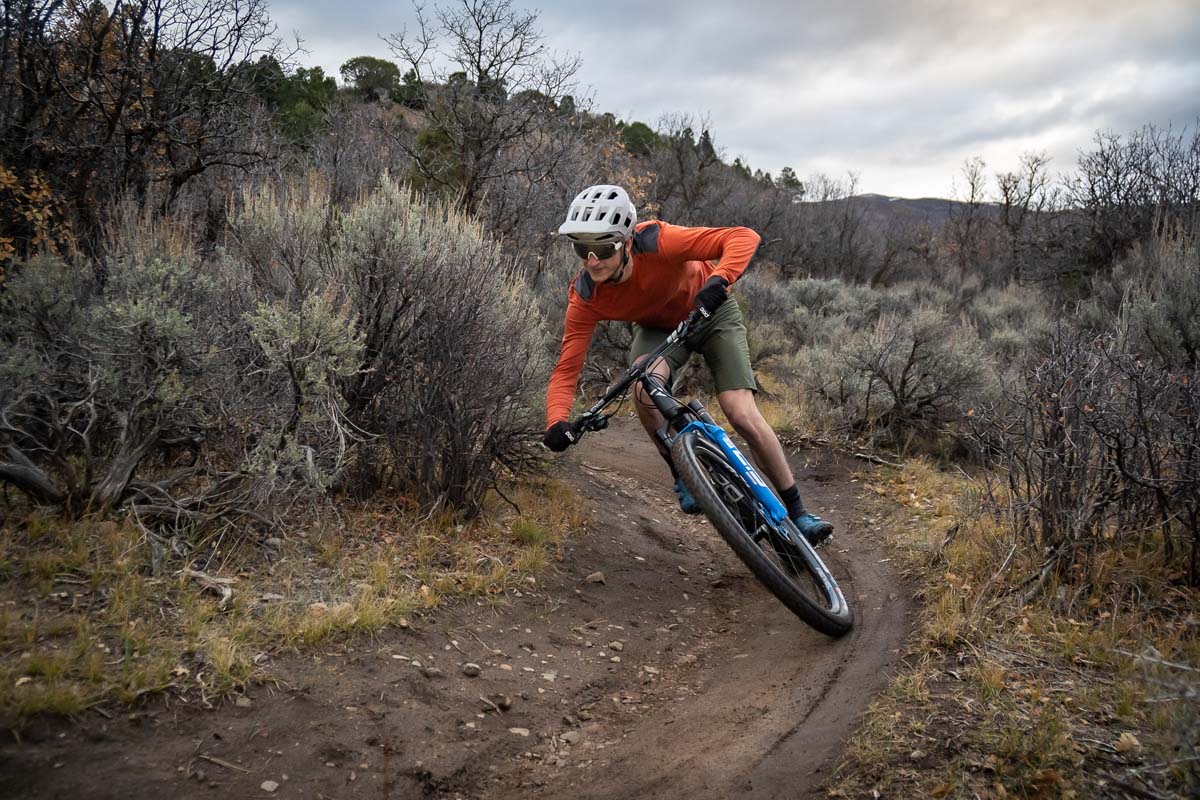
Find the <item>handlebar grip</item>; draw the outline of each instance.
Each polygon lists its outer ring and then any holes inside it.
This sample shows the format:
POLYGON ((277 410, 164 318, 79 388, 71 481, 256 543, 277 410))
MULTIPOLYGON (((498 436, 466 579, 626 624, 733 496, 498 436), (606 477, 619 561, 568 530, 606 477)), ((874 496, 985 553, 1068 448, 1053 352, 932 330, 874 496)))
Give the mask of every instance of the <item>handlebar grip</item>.
POLYGON ((584 415, 570 425, 570 432, 578 439, 583 433, 602 430, 608 427, 608 417, 602 414, 584 415))

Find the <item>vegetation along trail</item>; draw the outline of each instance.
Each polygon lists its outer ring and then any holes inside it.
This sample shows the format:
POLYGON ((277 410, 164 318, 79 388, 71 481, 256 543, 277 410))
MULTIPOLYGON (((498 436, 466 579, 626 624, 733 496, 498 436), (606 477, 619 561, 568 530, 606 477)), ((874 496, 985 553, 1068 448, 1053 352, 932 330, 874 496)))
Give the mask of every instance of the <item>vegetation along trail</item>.
POLYGON ((575 450, 563 470, 593 509, 591 535, 567 544, 564 560, 508 606, 460 605, 332 653, 276 663, 277 682, 252 688, 245 698, 206 712, 168 701, 108 719, 94 713, 29 732, 24 743, 6 742, 0 752, 0 786, 6 796, 50 798, 268 796, 318 798, 373 797, 788 797, 820 796, 818 790, 868 701, 882 688, 908 630, 911 601, 859 517, 857 484, 847 464, 828 453, 806 452, 794 462, 811 506, 827 513, 839 530, 828 556, 850 569, 844 589, 859 614, 855 631, 837 642, 810 630, 760 587, 702 518, 683 516, 674 505, 663 465, 632 420, 624 420, 575 450))

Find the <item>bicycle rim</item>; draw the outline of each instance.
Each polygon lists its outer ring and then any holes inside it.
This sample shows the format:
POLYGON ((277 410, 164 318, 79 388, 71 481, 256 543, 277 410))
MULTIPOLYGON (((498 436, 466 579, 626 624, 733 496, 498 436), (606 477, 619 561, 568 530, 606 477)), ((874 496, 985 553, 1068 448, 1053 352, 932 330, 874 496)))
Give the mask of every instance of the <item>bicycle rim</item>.
POLYGON ((677 438, 671 455, 681 477, 710 521, 734 551, 756 576, 781 602, 812 627, 830 636, 843 636, 853 626, 853 615, 832 574, 816 552, 788 520, 777 526, 767 518, 746 483, 716 446, 694 431, 677 438))

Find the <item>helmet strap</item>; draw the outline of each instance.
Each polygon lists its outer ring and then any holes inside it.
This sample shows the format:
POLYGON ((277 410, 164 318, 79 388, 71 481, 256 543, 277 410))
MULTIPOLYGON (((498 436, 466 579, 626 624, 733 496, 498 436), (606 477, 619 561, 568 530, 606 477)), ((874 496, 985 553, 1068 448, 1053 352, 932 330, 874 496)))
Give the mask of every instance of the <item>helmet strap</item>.
POLYGON ((622 257, 621 266, 618 272, 605 281, 605 283, 619 283, 624 277, 626 270, 629 265, 630 258, 628 249, 623 243, 622 248, 622 257))

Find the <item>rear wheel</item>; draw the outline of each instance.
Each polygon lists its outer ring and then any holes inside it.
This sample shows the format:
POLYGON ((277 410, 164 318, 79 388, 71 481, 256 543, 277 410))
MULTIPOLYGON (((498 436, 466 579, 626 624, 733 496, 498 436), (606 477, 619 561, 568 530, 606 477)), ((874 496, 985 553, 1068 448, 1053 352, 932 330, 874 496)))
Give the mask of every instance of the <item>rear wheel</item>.
POLYGON ((745 481, 715 444, 693 430, 676 437, 672 450, 672 459, 682 479, 715 528, 756 577, 787 607, 816 630, 833 637, 844 635, 853 626, 853 615, 831 573, 812 547, 789 520, 777 525, 767 517, 745 481))

